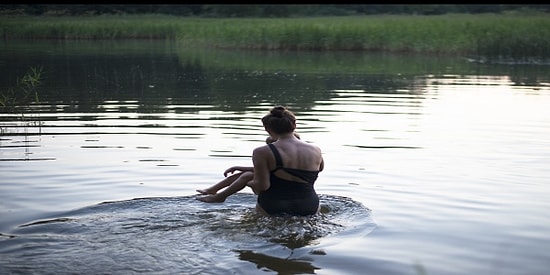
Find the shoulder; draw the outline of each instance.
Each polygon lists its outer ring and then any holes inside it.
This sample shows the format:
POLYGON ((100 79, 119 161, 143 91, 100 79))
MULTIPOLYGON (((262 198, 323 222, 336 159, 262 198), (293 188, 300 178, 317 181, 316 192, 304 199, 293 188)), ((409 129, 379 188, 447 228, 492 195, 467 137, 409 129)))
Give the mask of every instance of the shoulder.
POLYGON ((302 145, 303 146, 319 152, 321 152, 321 148, 318 146, 314 144, 303 141, 300 141, 302 145))
POLYGON ((256 171, 264 170, 263 169, 264 167, 266 172, 268 168, 271 164, 275 163, 274 162, 274 158, 268 145, 264 145, 254 149, 252 155, 252 159, 255 169, 260 169, 256 171))
POLYGON ((256 147, 253 151, 253 155, 256 156, 260 156, 268 154, 271 150, 267 144, 262 146, 256 147))

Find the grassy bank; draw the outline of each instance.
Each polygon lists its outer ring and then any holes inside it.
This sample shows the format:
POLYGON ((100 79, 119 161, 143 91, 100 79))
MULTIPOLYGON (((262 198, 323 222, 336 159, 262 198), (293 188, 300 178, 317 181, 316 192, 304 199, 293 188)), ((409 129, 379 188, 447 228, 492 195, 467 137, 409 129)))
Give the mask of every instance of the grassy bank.
POLYGON ((173 39, 185 47, 212 47, 275 50, 349 50, 453 54, 462 55, 466 54, 493 57, 528 58, 550 58, 550 17, 544 14, 471 15, 467 14, 434 16, 372 16, 350 17, 295 18, 217 19, 180 17, 156 15, 138 16, 44 17, 0 17, 0 30, 5 40, 18 39, 173 39))

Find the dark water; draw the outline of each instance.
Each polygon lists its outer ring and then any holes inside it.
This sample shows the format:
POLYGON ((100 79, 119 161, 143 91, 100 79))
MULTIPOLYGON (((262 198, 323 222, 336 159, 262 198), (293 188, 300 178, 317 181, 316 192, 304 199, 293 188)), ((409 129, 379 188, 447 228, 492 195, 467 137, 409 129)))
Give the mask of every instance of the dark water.
POLYGON ((125 273, 130 272, 161 273, 219 274, 229 272, 246 273, 256 266, 262 266, 283 273, 310 273, 319 268, 310 262, 312 258, 325 256, 323 248, 316 248, 322 238, 356 229, 359 234, 366 235, 374 228, 369 209, 351 199, 333 196, 321 197, 322 213, 314 217, 259 217, 254 212, 255 197, 250 194, 237 194, 223 204, 203 204, 191 196, 177 197, 145 198, 104 203, 79 209, 21 225, 9 235, 2 236, 2 265, 5 272, 56 273, 66 271, 73 273, 125 273), (244 262, 235 263, 236 257, 244 262))
POLYGON ((346 52, 336 53, 210 51, 157 41, 95 42, 3 42, 0 54, 0 91, 7 91, 31 66, 43 67, 42 83, 38 90, 39 103, 29 96, 28 105, 0 112, 0 274, 128 273, 182 274, 545 274, 550 260, 549 216, 550 150, 550 67, 545 65, 476 63, 469 57, 452 57, 370 54, 346 52), (252 149, 263 144, 266 136, 259 119, 275 104, 286 104, 297 114, 298 131, 303 139, 321 146, 327 166, 315 184, 324 210, 319 216, 304 218, 258 217, 253 211, 255 196, 246 189, 221 204, 205 204, 195 200, 196 191, 222 179, 224 170, 231 165, 249 165, 252 149))

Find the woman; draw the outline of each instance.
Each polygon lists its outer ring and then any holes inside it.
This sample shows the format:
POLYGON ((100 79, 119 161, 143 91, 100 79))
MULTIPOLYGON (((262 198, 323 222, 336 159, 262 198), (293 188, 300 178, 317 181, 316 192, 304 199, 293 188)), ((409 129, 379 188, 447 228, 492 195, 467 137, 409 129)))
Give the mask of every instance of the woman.
MULTIPOLYGON (((195 191, 199 192, 202 196, 195 198, 200 201, 211 203, 219 202, 223 202, 231 195, 236 193, 246 187, 248 182, 253 179, 253 173, 254 169, 253 167, 237 166, 232 166, 224 171, 224 175, 226 178, 215 184, 205 189, 199 189, 195 191), (229 176, 227 175, 232 174, 229 176)), ((266 145, 275 141, 270 135, 266 139, 266 145)), ((300 136, 296 133, 293 134, 297 137, 296 138, 300 139, 300 136)))
POLYGON ((316 214, 319 209, 319 198, 314 188, 314 183, 318 177, 318 173, 324 169, 324 163, 320 148, 314 145, 305 142, 297 138, 294 134, 296 127, 296 119, 294 114, 284 106, 276 106, 269 111, 271 112, 262 118, 262 122, 265 129, 275 142, 254 149, 252 157, 254 170, 253 180, 246 184, 258 195, 256 208, 259 213, 271 215, 287 214, 304 216, 316 214))

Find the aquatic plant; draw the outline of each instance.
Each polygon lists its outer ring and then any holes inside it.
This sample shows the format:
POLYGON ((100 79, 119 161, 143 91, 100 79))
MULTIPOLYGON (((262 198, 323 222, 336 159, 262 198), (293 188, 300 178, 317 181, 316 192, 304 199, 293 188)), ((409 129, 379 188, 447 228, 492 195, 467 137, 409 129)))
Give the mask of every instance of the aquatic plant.
MULTIPOLYGON (((41 84, 43 69, 42 67, 31 67, 22 77, 17 79, 14 87, 7 88, 5 91, 0 91, 0 113, 21 113, 20 120, 24 123, 24 127, 31 125, 38 126, 41 134, 41 126, 42 124, 39 118, 27 119, 26 111, 28 108, 28 104, 32 101, 39 103, 38 87, 41 84)), ((6 125, 0 125, 0 134, 3 135, 8 132, 6 125)))
POLYGON ((50 17, 22 16, 0 17, 0 35, 6 39, 91 39, 95 40, 108 39, 175 39, 181 47, 206 47, 268 50, 333 51, 375 51, 462 55, 471 55, 518 59, 527 57, 546 58, 550 55, 550 19, 545 13, 515 13, 513 14, 451 14, 427 16, 409 15, 387 15, 287 18, 201 18, 155 15, 133 15, 81 17, 71 16, 50 17))
POLYGON ((31 67, 22 77, 17 79, 15 87, 11 87, 4 91, 0 92, 0 106, 3 112, 6 108, 12 109, 22 104, 26 104, 32 98, 35 102, 39 102, 38 88, 41 83, 42 74, 43 70, 42 67, 31 67))

